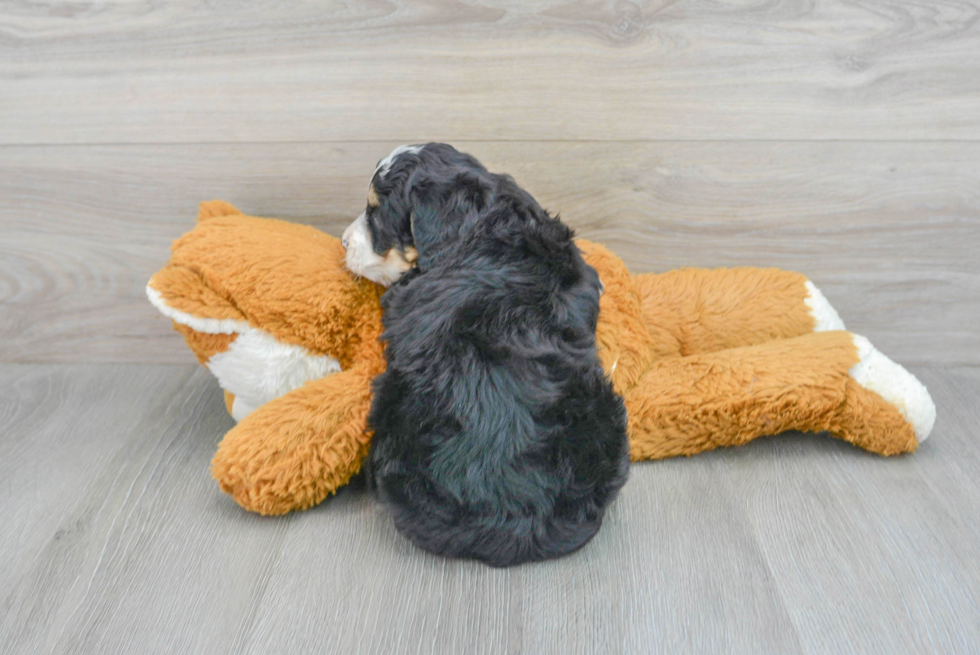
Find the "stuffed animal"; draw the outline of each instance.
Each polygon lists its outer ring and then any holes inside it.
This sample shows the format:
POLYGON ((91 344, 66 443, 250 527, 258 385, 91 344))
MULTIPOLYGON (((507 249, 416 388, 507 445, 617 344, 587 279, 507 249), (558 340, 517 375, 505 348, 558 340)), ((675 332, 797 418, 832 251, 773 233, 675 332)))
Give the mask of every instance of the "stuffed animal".
MULTIPOLYGON (((925 387, 912 374, 877 351, 867 339, 848 332, 829 302, 804 275, 775 269, 682 269, 659 274, 631 275, 621 260, 601 246, 579 239, 578 246, 604 282, 596 335, 601 361, 627 408, 631 458, 635 461, 693 454, 787 431, 826 432, 881 456, 911 452, 930 434, 936 409, 925 387)), ((220 442, 211 468, 222 489, 247 510, 271 515, 313 507, 356 475, 367 452, 371 436, 367 423, 374 377, 385 369, 379 300, 385 289, 346 272, 340 240, 307 226, 243 215, 227 202, 202 203, 196 227, 173 243, 171 261, 148 282, 147 295, 155 307, 171 320, 199 360, 214 374, 225 393, 227 408, 238 424, 220 442)))

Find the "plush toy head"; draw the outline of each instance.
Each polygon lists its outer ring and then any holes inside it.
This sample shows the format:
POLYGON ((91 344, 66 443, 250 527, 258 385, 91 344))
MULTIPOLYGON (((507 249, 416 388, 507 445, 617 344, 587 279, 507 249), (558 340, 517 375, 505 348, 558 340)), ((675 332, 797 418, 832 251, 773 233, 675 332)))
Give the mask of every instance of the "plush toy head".
MULTIPOLYGON (((875 453, 892 454, 912 451, 932 430, 936 410, 925 388, 907 371, 878 352, 867 340, 847 332, 831 306, 803 275, 775 269, 687 269, 660 274, 631 275, 621 260, 602 246, 579 240, 577 244, 604 284, 596 335, 600 359, 627 408, 633 460, 692 454, 788 430, 825 431, 875 453)), ((213 372, 225 393, 229 411, 239 423, 221 442, 211 467, 222 488, 245 508, 265 514, 279 514, 317 504, 356 474, 371 442, 367 422, 373 378, 384 369, 380 298, 385 289, 369 281, 352 277, 344 267, 344 250, 339 240, 310 227, 244 215, 226 202, 202 203, 196 227, 173 243, 171 260, 147 285, 148 299, 171 320, 201 362, 213 372)))
MULTIPOLYGON (((146 291, 153 305, 171 319, 201 363, 213 373, 224 390, 228 410, 240 424, 222 440, 212 468, 222 487, 244 506, 265 513, 278 513, 315 504, 357 473, 369 441, 366 423, 373 377, 384 369, 379 299, 385 288, 366 280, 353 278, 345 268, 343 247, 338 239, 306 226, 244 215, 228 203, 216 201, 201 204, 197 227, 174 242, 170 262, 150 280, 146 291)), ((597 332, 600 354, 618 392, 623 393, 636 382, 653 355, 649 332, 642 320, 631 276, 621 261, 601 246, 580 242, 588 261, 602 271, 605 286, 597 332)))
MULTIPOLYGON (((224 390, 235 398, 232 414, 239 421, 257 407, 309 381, 363 363, 375 370, 383 370, 380 297, 385 288, 367 280, 352 277, 345 267, 345 253, 339 239, 310 227, 277 220, 247 216, 226 202, 214 201, 201 204, 197 227, 172 243, 170 262, 150 279, 146 293, 154 305, 172 321, 202 363, 213 372, 224 390)), ((631 386, 650 361, 650 335, 640 316, 639 302, 628 270, 619 259, 600 245, 579 241, 587 260, 601 271, 605 287, 597 336, 602 360, 620 393, 631 386)))
POLYGON ((239 421, 256 408, 308 382, 364 363, 377 371, 383 365, 379 298, 384 289, 370 281, 352 278, 343 267, 344 251, 338 239, 307 226, 241 215, 231 204, 216 202, 202 204, 196 228, 173 243, 171 261, 149 281, 148 294, 152 303, 172 321, 202 363, 214 373, 223 389, 234 398, 230 412, 239 421))

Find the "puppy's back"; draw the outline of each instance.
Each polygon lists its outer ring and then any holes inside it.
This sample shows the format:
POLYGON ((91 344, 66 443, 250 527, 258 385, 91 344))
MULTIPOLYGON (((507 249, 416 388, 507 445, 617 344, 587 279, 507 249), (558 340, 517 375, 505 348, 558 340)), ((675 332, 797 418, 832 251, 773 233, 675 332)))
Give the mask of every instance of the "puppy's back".
POLYGON ((381 500, 391 508, 397 528, 426 550, 444 555, 479 559, 497 567, 557 557, 581 548, 598 530, 605 510, 627 478, 628 459, 625 408, 602 371, 595 349, 594 331, 598 308, 598 279, 571 242, 571 232, 549 217, 535 225, 507 224, 506 212, 496 226, 489 220, 440 267, 404 281, 384 296, 388 370, 378 378, 370 421, 375 431, 368 474, 381 500))
POLYGON ((441 555, 479 559, 497 567, 558 557, 577 550, 598 532, 605 510, 626 480, 628 467, 625 409, 602 375, 587 374, 569 381, 556 402, 537 417, 530 434, 520 431, 494 432, 520 419, 508 421, 500 416, 514 413, 519 399, 506 399, 497 412, 472 411, 465 426, 453 415, 432 410, 431 396, 420 394, 398 369, 390 369, 377 385, 377 395, 371 418, 377 436, 372 447, 369 477, 380 499, 391 509, 397 529, 426 550, 441 555))

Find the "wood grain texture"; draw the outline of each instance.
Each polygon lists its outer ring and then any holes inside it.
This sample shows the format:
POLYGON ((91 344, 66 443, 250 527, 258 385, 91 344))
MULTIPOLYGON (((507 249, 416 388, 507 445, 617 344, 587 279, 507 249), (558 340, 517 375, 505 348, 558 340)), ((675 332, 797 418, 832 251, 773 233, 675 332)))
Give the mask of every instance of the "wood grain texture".
POLYGON ((35 2, 0 2, 0 652, 5 653, 399 653, 976 652, 980 637, 980 403, 980 5, 966 0, 928 2, 589 0, 390 0, 253 3, 213 0, 35 2), (357 483, 313 511, 266 520, 241 511, 211 480, 207 466, 220 437, 231 425, 216 384, 144 298, 144 283, 166 260, 170 241, 191 227, 200 200, 224 198, 250 213, 309 223, 337 235, 362 208, 369 174, 395 144, 449 140, 515 178, 585 237, 605 242, 636 272, 691 266, 772 265, 805 272, 819 285, 849 325, 921 377, 937 402, 940 419, 931 439, 913 456, 882 460, 822 435, 785 435, 688 459, 639 464, 595 541, 568 559, 502 571, 428 556, 410 546, 357 483))
POLYGON ((883 460, 842 443, 815 442, 819 437, 788 438, 784 435, 724 453, 783 599, 803 641, 811 652, 975 652, 980 639, 980 567, 976 555, 980 537, 980 489, 976 475, 980 461, 976 428, 980 413, 975 394, 980 390, 980 369, 926 369, 919 372, 937 403, 939 418, 934 435, 912 456, 883 460))
POLYGON ((349 516, 339 529, 323 529, 324 516, 298 516, 276 564, 244 653, 272 652, 285 633, 304 651, 384 653, 405 652, 464 653, 646 653, 654 643, 666 652, 798 652, 800 644, 757 547, 751 527, 721 462, 704 460, 699 464, 680 460, 649 468, 634 467, 633 477, 592 544, 564 560, 498 571, 476 563, 450 561, 420 552, 396 533, 386 513, 364 496, 331 506, 330 521, 338 510, 349 516), (352 589, 345 603, 324 600, 325 589, 352 589), (312 608, 318 620, 311 621, 303 608, 312 608))
POLYGON ((134 367, 90 366, 78 369, 4 365, 0 369, 0 497, 0 547, 4 564, 0 569, 0 589, 9 591, 46 542, 54 536, 59 540, 74 529, 64 521, 64 511, 92 482, 93 471, 107 467, 114 457, 133 437, 132 432, 158 397, 173 394, 187 376, 188 367, 160 367, 144 370, 134 367))
POLYGON ((220 393, 209 374, 200 367, 79 366, 68 368, 1 366, 3 396, 14 401, 15 414, 6 426, 0 454, 5 481, 14 475, 15 483, 5 487, 0 502, 5 509, 1 526, 4 566, 0 620, 0 653, 183 652, 224 652, 251 604, 263 592, 266 559, 275 553, 289 522, 267 522, 240 512, 215 488, 207 466, 219 437, 232 423, 221 407, 220 393), (233 517, 236 526, 223 524, 220 516, 233 517))
POLYGON ((955 0, 915 4, 894 0, 877 3, 784 1, 756 3, 584 0, 525 3, 514 0, 449 1, 277 2, 273 12, 265 5, 187 0, 155 3, 81 1, 66 5, 26 2, 3 3, 0 16, 0 144, 396 140, 795 139, 980 139, 980 10, 974 2, 955 0))
POLYGON ((556 653, 973 652, 980 639, 980 488, 976 426, 980 421, 980 369, 927 367, 921 373, 937 401, 940 419, 934 435, 914 456, 877 458, 824 435, 784 435, 694 457, 638 464, 596 539, 580 552, 561 560, 503 570, 430 556, 409 545, 358 483, 316 509, 270 520, 244 513, 219 491, 206 470, 217 440, 230 425, 215 383, 197 366, 4 365, 0 367, 0 415, 5 427, 0 447, 0 651, 5 653, 178 652, 184 653, 377 652, 556 653))
MULTIPOLYGON (((605 143, 573 144, 536 142, 531 144, 479 143, 466 145, 493 169, 508 171, 584 237, 607 243, 636 272, 665 270, 683 266, 778 266, 807 273, 835 305, 850 328, 866 335, 887 354, 905 363, 980 363, 980 194, 980 144, 726 143, 605 143)), ((310 223, 337 235, 363 207, 366 183, 376 161, 395 144, 349 143, 0 148, 0 303, 0 361, 181 363, 193 361, 175 333, 144 299, 144 282, 166 261, 170 241, 192 227, 198 201, 217 197, 236 203, 243 211, 310 223)))

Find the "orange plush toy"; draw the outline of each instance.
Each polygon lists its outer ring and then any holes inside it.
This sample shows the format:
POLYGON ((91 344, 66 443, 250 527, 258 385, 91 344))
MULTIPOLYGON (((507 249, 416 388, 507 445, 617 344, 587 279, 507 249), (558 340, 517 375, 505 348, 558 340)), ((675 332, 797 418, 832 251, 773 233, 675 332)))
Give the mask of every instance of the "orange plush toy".
MULTIPOLYGON (((580 239, 578 246, 605 283, 596 334, 601 360, 627 407, 632 460, 688 455, 785 431, 826 432, 871 452, 886 455, 911 452, 929 435, 935 421, 935 407, 925 387, 909 372, 880 353, 865 338, 846 332, 840 318, 816 287, 801 274, 773 269, 683 269, 660 274, 631 275, 621 260, 601 246, 580 239)), ((360 468, 371 439, 367 421, 374 377, 384 369, 379 298, 385 289, 345 271, 340 241, 311 227, 247 216, 225 202, 202 203, 197 226, 173 244, 171 261, 151 279, 146 290, 152 303, 174 323, 198 358, 217 378, 237 425, 222 440, 213 461, 213 475, 243 508, 263 514, 280 514, 313 506, 345 484, 360 468)))

